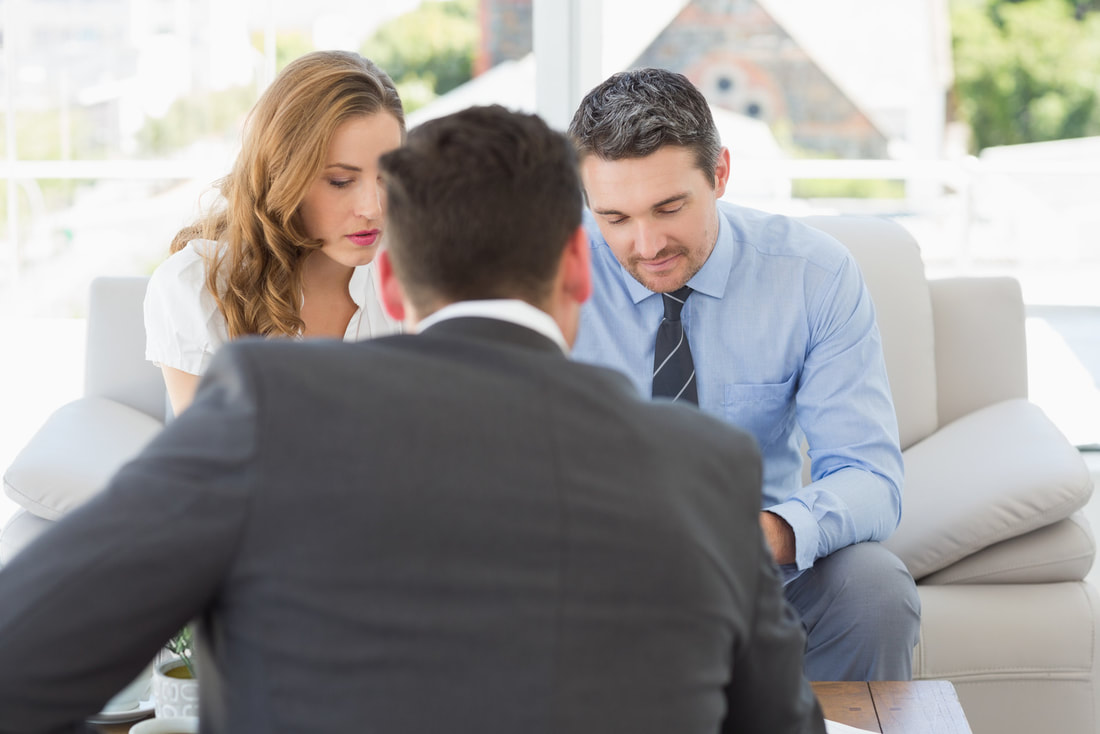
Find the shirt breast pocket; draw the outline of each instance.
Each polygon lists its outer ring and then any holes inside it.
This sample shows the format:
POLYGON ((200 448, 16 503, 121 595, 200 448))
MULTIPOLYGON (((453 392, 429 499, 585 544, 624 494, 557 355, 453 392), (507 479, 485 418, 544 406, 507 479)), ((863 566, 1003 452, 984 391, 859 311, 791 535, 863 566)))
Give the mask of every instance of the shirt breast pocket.
POLYGON ((795 418, 794 393, 797 383, 797 372, 783 382, 777 383, 740 383, 723 385, 722 412, 726 421, 753 434, 763 449, 781 437, 786 436, 793 427, 795 418))

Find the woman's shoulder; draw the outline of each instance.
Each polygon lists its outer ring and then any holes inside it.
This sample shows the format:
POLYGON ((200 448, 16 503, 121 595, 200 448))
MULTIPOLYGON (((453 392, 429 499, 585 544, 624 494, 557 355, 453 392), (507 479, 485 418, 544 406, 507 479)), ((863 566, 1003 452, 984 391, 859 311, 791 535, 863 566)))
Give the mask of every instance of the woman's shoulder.
POLYGON ((202 374, 217 346, 227 341, 225 321, 217 307, 216 300, 206 287, 206 255, 215 251, 218 243, 208 240, 193 240, 180 250, 168 257, 151 275, 144 301, 144 314, 147 344, 146 351, 147 359, 159 365, 172 367, 193 374, 202 374))
POLYGON ((210 240, 196 239, 190 241, 182 248, 168 257, 154 270, 151 278, 155 281, 162 281, 173 280, 200 283, 205 282, 207 259, 218 251, 219 246, 217 242, 210 240))
POLYGON ((206 288, 206 281, 208 257, 216 253, 219 244, 213 240, 197 240, 189 241, 186 246, 171 255, 156 268, 150 278, 145 299, 147 313, 157 308, 173 312, 193 313, 204 322, 217 308, 213 295, 206 288))

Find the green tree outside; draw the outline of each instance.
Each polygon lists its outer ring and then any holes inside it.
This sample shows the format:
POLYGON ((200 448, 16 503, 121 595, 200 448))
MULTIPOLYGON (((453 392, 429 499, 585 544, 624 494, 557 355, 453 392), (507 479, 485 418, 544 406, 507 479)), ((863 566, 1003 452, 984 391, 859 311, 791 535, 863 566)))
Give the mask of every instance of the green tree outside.
POLYGON ((1100 135, 1100 13, 1095 2, 1077 2, 1066 0, 953 0, 951 7, 958 115, 972 127, 974 150, 995 146, 1100 135))
MULTIPOLYGON (((152 157, 172 155, 190 144, 207 137, 223 137, 236 135, 242 122, 258 97, 256 85, 245 85, 215 92, 203 91, 176 100, 161 119, 149 118, 138 135, 139 148, 142 155, 152 157)), ((311 40, 303 32, 290 31, 277 33, 275 46, 276 70, 280 71, 291 61, 314 50, 311 40)), ((261 34, 254 34, 252 43, 258 54, 262 52, 264 40, 261 34)))
POLYGON ((209 136, 223 137, 236 132, 256 98, 256 86, 251 85, 214 92, 204 92, 177 99, 161 119, 148 118, 138 135, 139 147, 142 154, 151 157, 170 156, 196 141, 209 136))
MULTIPOLYGON (((275 47, 276 65, 276 72, 280 71, 294 59, 316 50, 309 36, 299 31, 281 31, 276 33, 275 47)), ((262 34, 255 34, 252 40, 254 48, 262 54, 264 46, 264 40, 262 34)))
POLYGON ((480 37, 477 0, 445 0, 440 2, 424 2, 415 10, 404 14, 380 26, 361 48, 361 53, 371 59, 390 74, 397 86, 407 112, 412 112, 437 97, 472 79, 473 64, 480 37))
MULTIPOLYGON (((63 136, 68 140, 68 157, 75 160, 104 159, 110 154, 112 148, 96 134, 98 129, 85 109, 73 106, 65 116, 58 109, 32 110, 19 110, 15 116, 16 122, 17 157, 21 160, 61 160, 64 156, 63 136), (63 130, 63 120, 67 120, 67 128, 63 130)), ((89 182, 75 179, 39 179, 30 184, 41 198, 37 200, 49 210, 61 209, 71 205, 78 188, 89 182)), ((19 221, 26 225, 33 213, 24 186, 17 186, 17 201, 19 221)), ((7 182, 0 182, 0 231, 7 226, 7 182)))

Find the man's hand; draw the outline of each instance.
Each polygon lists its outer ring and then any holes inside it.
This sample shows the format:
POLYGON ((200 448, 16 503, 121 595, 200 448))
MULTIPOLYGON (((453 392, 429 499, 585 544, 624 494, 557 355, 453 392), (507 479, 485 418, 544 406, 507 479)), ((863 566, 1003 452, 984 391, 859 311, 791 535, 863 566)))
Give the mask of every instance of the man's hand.
POLYGON ((795 563, 795 539, 793 531, 788 523, 780 516, 770 512, 762 511, 760 517, 760 524, 765 538, 777 564, 795 563))

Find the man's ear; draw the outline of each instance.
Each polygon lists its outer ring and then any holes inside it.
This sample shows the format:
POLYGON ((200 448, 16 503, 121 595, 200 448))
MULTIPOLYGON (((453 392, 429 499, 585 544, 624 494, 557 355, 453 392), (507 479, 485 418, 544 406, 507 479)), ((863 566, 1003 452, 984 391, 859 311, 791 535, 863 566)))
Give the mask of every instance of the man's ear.
POLYGON ((730 154, 728 148, 723 147, 720 152, 716 166, 715 173, 715 186, 716 198, 720 198, 724 195, 729 178, 731 169, 730 154))
POLYGON ((590 251, 587 233, 582 224, 572 233, 563 253, 562 266, 564 290, 579 304, 584 303, 591 296, 592 284, 590 265, 590 251))
POLYGON ((387 314, 396 321, 405 321, 405 306, 403 289, 394 272, 392 261, 386 249, 382 248, 377 254, 375 260, 380 293, 383 307, 387 314))

